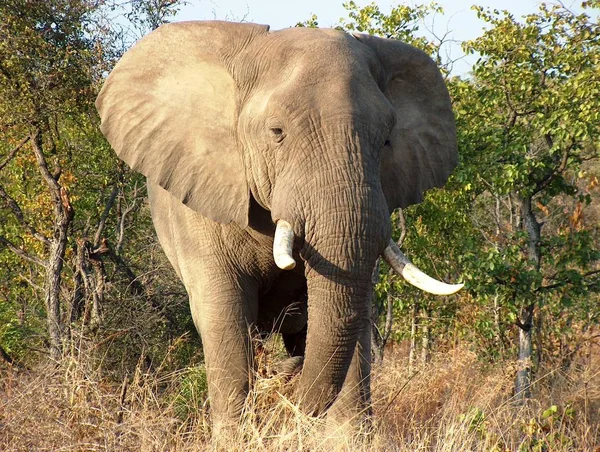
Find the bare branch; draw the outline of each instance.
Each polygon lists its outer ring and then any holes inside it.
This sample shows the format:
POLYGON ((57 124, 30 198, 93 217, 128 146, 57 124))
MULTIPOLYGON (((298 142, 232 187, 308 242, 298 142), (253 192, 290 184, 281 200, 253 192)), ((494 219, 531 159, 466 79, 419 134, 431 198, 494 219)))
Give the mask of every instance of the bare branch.
POLYGON ((9 249, 17 255, 22 258, 28 261, 41 266, 45 268, 46 266, 45 262, 39 258, 31 255, 24 250, 15 245, 10 241, 4 237, 0 235, 0 244, 9 249))
POLYGON ((388 293, 386 298, 387 306, 386 314, 386 318, 383 335, 382 336, 382 343, 384 347, 387 342, 391 334, 393 325, 393 302, 394 300, 390 293, 388 293))
POLYGON ((405 239, 407 232, 405 218, 403 212, 403 211, 400 207, 398 210, 398 223, 400 228, 401 234, 397 242, 398 247, 401 247, 405 239))
POLYGON ((58 214, 61 215, 64 213, 69 215, 73 212, 65 189, 58 182, 57 178, 50 171, 48 167, 47 161, 42 150, 42 139, 41 132, 38 128, 32 135, 31 138, 34 154, 38 163, 38 167, 42 176, 48 187, 54 204, 55 210, 59 211, 58 214))
POLYGON ((56 179, 52 175, 48 167, 47 162, 42 150, 42 141, 41 132, 38 130, 31 135, 33 150, 42 176, 50 189, 55 202, 59 204, 61 203, 60 198, 60 187, 56 179))
POLYGON ((0 171, 12 160, 20 149, 30 140, 30 136, 27 136, 12 150, 2 162, 0 162, 0 171))
POLYGON ((139 206, 137 202, 140 198, 138 194, 138 187, 137 182, 134 186, 133 199, 132 203, 128 206, 122 212, 118 222, 117 229, 117 240, 115 248, 115 252, 119 253, 122 248, 125 232, 125 224, 127 215, 139 206))
MULTIPOLYGON (((565 286, 565 285, 569 284, 569 281, 564 280, 559 282, 545 286, 541 286, 536 289, 535 292, 539 292, 546 291, 554 289, 565 286)), ((587 277, 595 275, 600 273, 600 269, 596 269, 598 270, 594 270, 584 273, 580 274, 580 276, 584 279, 587 277)))
POLYGON ((100 243, 101 237, 105 227, 108 216, 114 204, 119 191, 119 187, 118 182, 115 184, 107 201, 103 212, 99 220, 97 229, 95 234, 93 243, 94 247, 98 247, 100 243))
POLYGON ((41 233, 39 232, 32 226, 29 223, 26 219, 20 207, 16 201, 6 192, 2 186, 0 186, 0 198, 3 198, 10 209, 21 225, 34 237, 46 245, 49 245, 50 243, 49 239, 41 233))
POLYGON ((38 163, 38 167, 41 174, 49 189, 54 207, 56 218, 61 219, 61 223, 69 224, 75 214, 71 205, 67 191, 64 187, 59 184, 58 179, 60 176, 60 167, 57 163, 57 168, 55 171, 56 177, 51 173, 48 167, 47 161, 42 150, 42 137, 41 132, 38 128, 31 136, 32 145, 35 156, 38 163))
MULTIPOLYGON (((44 288, 38 284, 37 284, 33 281, 31 277, 26 277, 23 273, 19 273, 19 278, 28 283, 30 287, 34 289, 34 293, 37 294, 41 294, 44 292, 44 288)), ((37 299, 38 299, 39 302, 39 296, 37 299)))
MULTIPOLYGON (((563 173, 566 169, 572 146, 566 146, 563 150, 560 160, 555 168, 554 168, 547 174, 537 183, 532 195, 533 196, 537 194, 546 188, 554 179, 558 175, 563 173)), ((551 148, 553 142, 550 136, 546 136, 546 141, 551 148)))

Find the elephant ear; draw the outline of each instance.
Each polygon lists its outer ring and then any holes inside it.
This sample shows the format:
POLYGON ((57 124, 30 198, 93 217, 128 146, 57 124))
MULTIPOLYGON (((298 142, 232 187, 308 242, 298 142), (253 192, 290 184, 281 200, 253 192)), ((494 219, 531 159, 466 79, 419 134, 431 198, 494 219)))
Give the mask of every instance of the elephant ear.
POLYGON ((399 41, 358 34, 354 36, 368 46, 376 53, 383 67, 384 81, 382 87, 384 94, 396 110, 397 120, 382 154, 381 169, 381 181, 383 190, 391 213, 396 207, 404 207, 421 202, 425 191, 433 187, 440 187, 445 183, 458 161, 455 122, 449 95, 442 76, 434 61, 426 53, 399 41))
POLYGON ((210 22, 185 22, 165 25, 146 36, 125 53, 105 82, 96 102, 101 119, 101 129, 116 152, 128 165, 167 190, 175 197, 204 216, 222 223, 236 222, 244 227, 248 224, 249 193, 242 156, 237 144, 236 131, 237 125, 236 84, 226 66, 239 51, 257 36, 268 32, 268 27, 251 24, 238 24, 214 21, 210 22))

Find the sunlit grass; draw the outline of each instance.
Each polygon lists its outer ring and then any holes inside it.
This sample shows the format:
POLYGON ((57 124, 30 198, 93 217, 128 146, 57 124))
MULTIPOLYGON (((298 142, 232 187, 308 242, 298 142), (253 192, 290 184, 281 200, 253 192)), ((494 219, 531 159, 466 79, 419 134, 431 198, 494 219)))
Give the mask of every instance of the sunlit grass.
MULTIPOLYGON (((388 352, 383 365, 373 371, 373 419, 352 433, 333 431, 325 419, 306 417, 291 400, 294 383, 270 374, 271 356, 263 357, 237 434, 227 438, 223 449, 234 451, 345 450, 406 451, 596 451, 600 444, 600 355, 597 349, 575 361, 567 372, 551 367, 538 370, 533 390, 534 398, 528 405, 518 405, 512 397, 514 368, 509 361, 487 366, 464 348, 434 356, 430 364, 408 372, 406 357, 399 353, 388 352)), ((0 397, 0 450, 133 451, 184 451, 211 450, 209 408, 205 398, 206 382, 200 368, 169 372, 143 372, 141 364, 120 382, 110 380, 102 364, 80 353, 78 359, 66 358, 59 366, 47 364, 32 370, 4 369, 0 397)))

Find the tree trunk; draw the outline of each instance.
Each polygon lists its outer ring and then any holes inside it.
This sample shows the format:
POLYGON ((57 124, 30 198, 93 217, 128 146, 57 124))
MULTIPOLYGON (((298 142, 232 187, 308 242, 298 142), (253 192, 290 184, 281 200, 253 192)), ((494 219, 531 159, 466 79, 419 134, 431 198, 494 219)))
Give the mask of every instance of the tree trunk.
POLYGON ((50 172, 43 151, 43 142, 41 132, 38 128, 31 136, 32 145, 40 173, 47 185, 52 199, 54 213, 53 224, 53 232, 49 247, 49 253, 46 265, 45 302, 47 313, 47 324, 50 347, 50 358, 57 360, 62 356, 63 323, 61 318, 60 301, 60 292, 62 271, 68 238, 68 230, 74 215, 66 189, 59 184, 58 180, 60 176, 60 167, 55 167, 54 174, 50 172))
POLYGON ((417 332, 419 320, 419 313, 418 304, 416 300, 413 303, 411 313, 411 328, 410 339, 409 362, 409 372, 411 375, 415 367, 416 359, 416 354, 417 332))
MULTIPOLYGON (((531 397, 532 366, 533 344, 533 340, 532 336, 535 310, 535 303, 530 303, 522 308, 520 318, 516 321, 519 328, 519 349, 518 368, 515 385, 515 390, 518 402, 523 403, 531 397)), ((541 224, 538 222, 532 209, 532 201, 531 197, 521 198, 521 216, 528 235, 527 259, 536 271, 539 271, 541 266, 541 251, 540 247, 541 233, 541 224)))
POLYGON ((383 358, 382 341, 382 336, 378 328, 380 313, 381 315, 381 308, 379 304, 375 290, 375 286, 379 281, 380 259, 377 259, 372 275, 372 282, 373 286, 372 297, 372 307, 371 330, 371 339, 372 361, 376 364, 380 364, 383 358))
POLYGON ((544 319, 542 310, 538 308, 537 314, 534 320, 535 330, 536 346, 535 361, 535 365, 534 370, 538 370, 542 362, 543 356, 543 344, 544 340, 543 333, 543 327, 544 319))
POLYGON ((518 367, 515 386, 515 391, 518 403, 523 403, 531 398, 531 369, 533 349, 532 333, 533 325, 533 321, 534 305, 532 304, 524 308, 521 313, 521 322, 519 326, 519 348, 518 367))
POLYGON ((70 308, 69 319, 70 325, 80 319, 83 313, 86 296, 86 292, 84 276, 82 269, 85 264, 85 250, 82 240, 77 240, 77 243, 73 247, 73 284, 74 288, 70 308))
POLYGON ((430 309, 426 307, 422 312, 422 316, 423 322, 422 321, 421 352, 421 363, 423 366, 429 362, 431 344, 430 331, 430 309))
POLYGON ((46 274, 45 301, 47 313, 47 324, 50 346, 50 355, 52 359, 57 360, 62 356, 62 336, 63 332, 60 308, 60 293, 61 277, 66 241, 66 232, 63 240, 61 231, 57 227, 55 230, 55 242, 51 243, 50 254, 46 270, 46 274))
POLYGON ((90 241, 79 239, 77 246, 77 253, 75 265, 76 269, 76 281, 82 285, 76 292, 82 292, 81 298, 77 303, 73 303, 72 309, 77 315, 71 315, 72 321, 78 319, 81 314, 81 308, 84 301, 87 301, 83 314, 83 325, 87 325, 93 330, 97 329, 101 321, 101 311, 104 299, 105 279, 105 271, 101 256, 109 252, 109 248, 105 240, 100 240, 100 245, 95 249, 90 241))
POLYGON ((90 256, 90 260, 94 273, 94 287, 92 299, 93 300, 91 321, 90 324, 94 330, 98 328, 101 322, 101 311, 104 300, 105 278, 105 272, 103 263, 99 256, 90 256))
POLYGON ((495 329, 494 340, 494 344, 497 350, 500 350, 503 344, 502 338, 502 334, 500 316, 499 296, 496 291, 494 298, 494 321, 495 329))

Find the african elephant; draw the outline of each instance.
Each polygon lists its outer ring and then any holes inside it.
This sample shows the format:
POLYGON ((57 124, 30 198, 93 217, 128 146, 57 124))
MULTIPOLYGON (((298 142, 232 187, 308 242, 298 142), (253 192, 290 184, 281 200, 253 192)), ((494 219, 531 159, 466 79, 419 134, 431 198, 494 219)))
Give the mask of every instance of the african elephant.
POLYGON ((293 28, 272 32, 264 25, 212 21, 166 24, 149 34, 127 51, 106 80, 96 102, 101 118, 101 129, 120 158, 147 177, 151 213, 159 241, 189 294, 192 315, 204 347, 214 428, 236 424, 247 396, 252 365, 250 330, 279 331, 291 356, 304 356, 297 392, 301 408, 310 415, 324 413, 343 420, 368 407, 370 396, 370 324, 371 274, 378 256, 382 255, 412 283, 437 293, 452 293, 460 287, 432 280, 410 264, 390 239, 390 212, 421 201, 424 190, 443 185, 457 162, 455 124, 448 92, 436 64, 422 51, 397 41, 327 29, 293 28))

